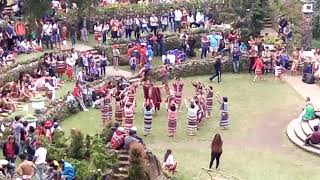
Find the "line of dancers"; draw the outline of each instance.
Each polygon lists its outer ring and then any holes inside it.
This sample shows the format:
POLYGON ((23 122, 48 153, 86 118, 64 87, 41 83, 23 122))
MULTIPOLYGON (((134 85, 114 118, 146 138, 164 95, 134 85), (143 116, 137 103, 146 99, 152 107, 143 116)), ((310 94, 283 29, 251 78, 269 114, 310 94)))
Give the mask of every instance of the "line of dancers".
MULTIPOLYGON (((143 87, 144 97, 143 107, 144 121, 144 135, 147 136, 151 134, 152 130, 153 117, 160 110, 160 106, 162 102, 161 94, 162 90, 167 95, 164 102, 167 113, 168 125, 167 132, 169 137, 173 137, 176 136, 178 119, 177 118, 178 112, 181 112, 182 108, 184 84, 181 78, 176 78, 172 83, 172 88, 169 87, 168 82, 158 86, 148 80, 146 81, 136 81, 129 84, 123 84, 119 83, 114 87, 110 86, 104 88, 101 103, 102 122, 104 127, 108 126, 112 123, 113 109, 113 102, 115 107, 114 120, 124 127, 127 133, 134 125, 136 107, 136 97, 137 89, 140 85, 143 87)), ((215 97, 221 105, 220 110, 221 119, 220 120, 220 127, 223 129, 227 129, 229 125, 228 106, 228 101, 227 97, 220 97, 220 95, 214 91, 212 86, 205 86, 204 83, 192 81, 195 92, 194 96, 187 99, 184 97, 184 102, 187 112, 187 134, 191 136, 196 135, 199 127, 202 123, 204 119, 212 118, 213 102, 215 97)))

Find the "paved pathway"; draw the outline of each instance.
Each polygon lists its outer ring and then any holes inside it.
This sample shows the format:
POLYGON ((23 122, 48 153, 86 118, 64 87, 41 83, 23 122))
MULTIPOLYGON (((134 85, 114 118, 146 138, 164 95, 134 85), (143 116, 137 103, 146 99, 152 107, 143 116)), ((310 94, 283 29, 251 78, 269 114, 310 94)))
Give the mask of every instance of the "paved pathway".
POLYGON ((302 77, 300 76, 284 76, 285 81, 295 89, 301 96, 306 97, 310 97, 313 104, 318 108, 320 100, 320 87, 316 84, 307 84, 303 82, 302 81, 302 77))
POLYGON ((272 28, 265 28, 261 30, 260 34, 263 36, 266 34, 264 33, 268 33, 270 37, 271 36, 278 36, 278 33, 272 28))
POLYGON ((106 66, 106 76, 118 76, 131 77, 133 76, 131 72, 119 69, 120 70, 115 70, 112 66, 108 66, 107 68, 106 66))

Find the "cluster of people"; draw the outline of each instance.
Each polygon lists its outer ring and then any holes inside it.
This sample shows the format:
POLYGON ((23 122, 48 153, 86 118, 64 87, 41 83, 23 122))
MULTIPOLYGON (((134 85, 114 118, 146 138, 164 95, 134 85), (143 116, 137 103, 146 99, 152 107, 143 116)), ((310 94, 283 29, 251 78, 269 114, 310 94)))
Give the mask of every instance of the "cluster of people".
MULTIPOLYGON (((171 9, 167 12, 164 11, 157 15, 155 13, 151 13, 150 16, 135 14, 137 15, 128 15, 124 17, 120 17, 114 16, 112 19, 101 22, 97 21, 94 26, 95 36, 96 42, 105 42, 109 33, 113 39, 124 38, 132 39, 132 34, 138 40, 141 34, 147 34, 150 32, 156 36, 159 31, 164 32, 168 30, 181 33, 181 29, 187 29, 195 27, 207 28, 210 29, 212 25, 216 23, 214 19, 212 14, 208 13, 204 13, 200 11, 192 11, 183 7, 181 8, 171 9)), ((85 34, 82 35, 85 36, 85 34)))
POLYGON ((44 121, 35 125, 24 120, 20 117, 16 116, 15 119, 10 128, 11 130, 9 135, 7 141, 4 142, 2 149, 5 160, 2 160, 1 166, 0 168, 3 175, 7 178, 13 178, 16 174, 22 177, 22 179, 30 180, 36 175, 37 179, 52 179, 54 171, 59 177, 62 175, 69 176, 70 171, 67 169, 71 167, 73 168, 73 176, 69 177, 75 177, 75 170, 73 166, 68 163, 61 160, 55 165, 52 164, 53 160, 47 159, 47 150, 40 142, 41 138, 47 138, 50 143, 51 140, 54 133, 58 131, 62 131, 62 128, 60 127, 58 119, 55 118, 44 121), (16 167, 16 160, 19 156, 22 162, 16 167))

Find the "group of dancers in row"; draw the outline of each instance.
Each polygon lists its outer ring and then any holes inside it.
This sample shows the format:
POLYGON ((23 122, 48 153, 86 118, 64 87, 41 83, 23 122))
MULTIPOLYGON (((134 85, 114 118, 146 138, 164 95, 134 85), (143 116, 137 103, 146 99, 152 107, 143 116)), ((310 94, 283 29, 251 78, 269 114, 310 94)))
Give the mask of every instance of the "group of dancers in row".
MULTIPOLYGON (((182 108, 182 98, 184 86, 184 83, 181 78, 176 78, 172 83, 171 89, 168 84, 165 84, 158 86, 148 80, 144 81, 134 81, 128 84, 123 85, 119 84, 115 87, 105 88, 101 102, 101 107, 102 121, 104 128, 112 123, 113 115, 113 102, 115 107, 114 120, 123 126, 128 133, 134 125, 134 119, 136 107, 136 96, 138 86, 143 86, 144 98, 143 106, 144 120, 144 136, 151 134, 153 117, 160 110, 160 106, 162 102, 161 95, 161 91, 163 88, 166 95, 165 101, 165 107, 167 112, 168 124, 168 136, 171 137, 175 136, 177 129, 178 113, 182 108)), ((200 82, 192 82, 195 92, 195 96, 183 100, 187 109, 187 135, 196 135, 200 123, 206 118, 212 117, 213 103, 214 97, 216 97, 221 105, 220 112, 221 114, 220 125, 222 129, 227 129, 229 124, 228 111, 228 97, 220 97, 219 94, 214 92, 212 86, 206 86, 200 82)))

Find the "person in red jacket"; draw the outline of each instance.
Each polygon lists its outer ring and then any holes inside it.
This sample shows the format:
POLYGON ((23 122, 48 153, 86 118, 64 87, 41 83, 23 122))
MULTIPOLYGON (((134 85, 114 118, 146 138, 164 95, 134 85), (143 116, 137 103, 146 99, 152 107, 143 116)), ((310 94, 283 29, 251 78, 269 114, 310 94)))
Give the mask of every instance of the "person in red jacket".
POLYGON ((3 148, 3 155, 7 161, 9 161, 11 163, 15 163, 16 158, 19 153, 19 146, 15 141, 15 139, 11 134, 8 138, 7 142, 4 143, 3 148))
POLYGON ((111 143, 112 149, 118 150, 123 148, 125 140, 126 134, 125 129, 123 127, 119 127, 114 133, 111 139, 111 143))
POLYGON ((261 59, 261 55, 258 55, 260 56, 256 58, 255 63, 252 69, 255 69, 255 76, 253 80, 254 83, 256 79, 258 77, 259 77, 261 81, 263 78, 263 71, 262 71, 265 66, 262 61, 261 59))

